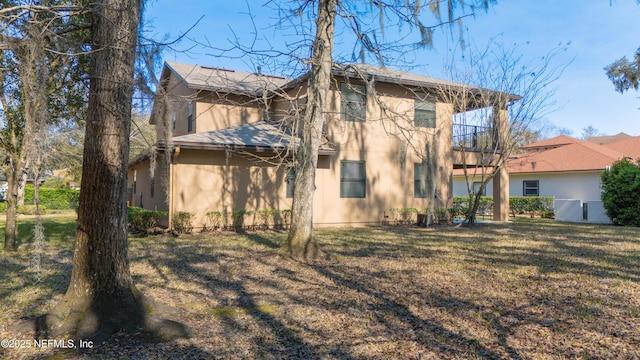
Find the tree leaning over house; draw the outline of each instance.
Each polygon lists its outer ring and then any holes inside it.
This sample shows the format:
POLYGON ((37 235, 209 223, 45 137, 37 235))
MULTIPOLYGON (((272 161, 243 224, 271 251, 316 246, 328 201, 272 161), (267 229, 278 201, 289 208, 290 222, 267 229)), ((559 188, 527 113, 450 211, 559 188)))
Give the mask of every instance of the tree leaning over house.
POLYGON ((129 151, 129 137, 132 103, 134 62, 139 20, 142 10, 142 0, 104 0, 92 3, 90 8, 92 47, 88 112, 86 127, 86 138, 93 139, 85 144, 83 159, 83 170, 71 280, 64 298, 47 314, 26 325, 37 332, 47 331, 51 335, 69 335, 76 339, 87 339, 99 343, 118 331, 136 332, 145 331, 162 338, 186 336, 186 329, 181 324, 164 320, 157 320, 149 316, 149 304, 135 286, 130 272, 127 241, 126 173, 129 151))
MULTIPOLYGON (((461 152, 462 168, 465 178, 469 200, 466 222, 473 225, 480 204, 481 198, 489 181, 494 180, 494 196, 497 191, 501 191, 501 197, 508 198, 508 192, 503 191, 503 186, 508 186, 508 177, 505 170, 510 157, 529 133, 538 131, 542 120, 549 112, 554 110, 553 95, 555 91, 553 84, 560 76, 567 64, 555 64, 559 55, 564 51, 565 47, 558 47, 537 59, 524 59, 519 53, 517 47, 505 48, 498 44, 491 44, 487 49, 472 50, 467 62, 457 66, 451 65, 449 69, 452 78, 464 84, 472 84, 459 90, 454 90, 447 86, 442 87, 439 92, 441 97, 448 98, 447 102, 452 103, 457 116, 457 124, 454 133, 454 148, 461 152)), ((500 209, 504 218, 508 209, 500 209)), ((494 211, 500 204, 494 204, 494 211)))

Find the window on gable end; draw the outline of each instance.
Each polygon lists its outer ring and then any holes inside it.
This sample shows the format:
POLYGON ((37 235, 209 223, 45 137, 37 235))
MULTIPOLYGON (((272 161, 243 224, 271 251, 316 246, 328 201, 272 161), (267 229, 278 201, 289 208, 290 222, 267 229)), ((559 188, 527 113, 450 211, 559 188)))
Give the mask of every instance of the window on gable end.
POLYGON ((187 120, 188 124, 187 125, 188 129, 187 130, 188 132, 192 132, 193 130, 193 102, 191 101, 189 101, 187 105, 188 107, 188 116, 187 120))

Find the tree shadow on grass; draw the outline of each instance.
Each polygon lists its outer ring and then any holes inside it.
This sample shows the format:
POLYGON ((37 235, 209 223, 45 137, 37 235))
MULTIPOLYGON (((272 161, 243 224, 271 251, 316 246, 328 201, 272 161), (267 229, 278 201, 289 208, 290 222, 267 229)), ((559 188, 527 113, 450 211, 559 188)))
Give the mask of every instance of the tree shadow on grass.
POLYGON ((388 331, 392 333, 398 330, 394 322, 399 321, 409 327, 413 333, 412 340, 421 345, 426 349, 435 350, 448 356, 463 357, 473 354, 477 356, 492 358, 500 358, 499 354, 482 345, 475 339, 466 337, 448 330, 442 325, 423 319, 416 315, 403 304, 391 298, 384 293, 375 289, 375 284, 368 283, 356 274, 350 274, 343 268, 333 270, 325 266, 312 265, 313 269, 323 276, 331 279, 339 285, 346 287, 376 299, 377 303, 372 310, 376 315, 377 321, 386 325, 388 331))
MULTIPOLYGON (((255 347, 265 356, 281 358, 298 358, 311 359, 320 358, 313 346, 309 345, 305 340, 294 331, 288 327, 273 314, 255 301, 254 297, 246 288, 242 280, 226 280, 212 276, 192 266, 182 258, 171 257, 163 260, 163 264, 179 277, 188 276, 202 287, 209 289, 213 298, 221 291, 232 291, 235 295, 235 299, 231 305, 240 309, 245 314, 249 315, 268 330, 268 333, 275 335, 273 340, 258 334, 252 336, 255 347)), ((227 330, 223 333, 231 333, 244 326, 235 320, 234 316, 222 316, 224 325, 227 330)), ((217 255, 199 254, 198 263, 219 263, 217 255)), ((234 314, 236 310, 228 309, 229 315, 234 314)), ((350 359, 346 354, 342 354, 344 359, 350 359)), ((232 273, 231 269, 221 271, 232 273)))

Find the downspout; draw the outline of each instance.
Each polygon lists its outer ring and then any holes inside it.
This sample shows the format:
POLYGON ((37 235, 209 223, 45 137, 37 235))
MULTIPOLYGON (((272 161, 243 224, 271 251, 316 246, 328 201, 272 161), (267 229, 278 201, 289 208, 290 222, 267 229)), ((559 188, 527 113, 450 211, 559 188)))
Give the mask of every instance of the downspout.
POLYGON ((172 229, 173 226, 172 221, 174 210, 175 203, 174 198, 174 193, 175 173, 174 166, 180 153, 180 148, 179 146, 174 149, 170 164, 170 169, 169 196, 168 222, 168 229, 172 229))

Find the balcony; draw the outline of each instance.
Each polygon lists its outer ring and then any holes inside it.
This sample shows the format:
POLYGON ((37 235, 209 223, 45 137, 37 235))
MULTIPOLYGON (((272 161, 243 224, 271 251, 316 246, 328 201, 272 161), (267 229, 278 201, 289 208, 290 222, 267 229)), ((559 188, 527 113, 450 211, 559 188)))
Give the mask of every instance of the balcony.
POLYGON ((471 125, 459 124, 453 124, 452 136, 453 138, 453 149, 461 151, 473 151, 477 152, 484 151, 493 151, 493 129, 490 127, 471 125))

